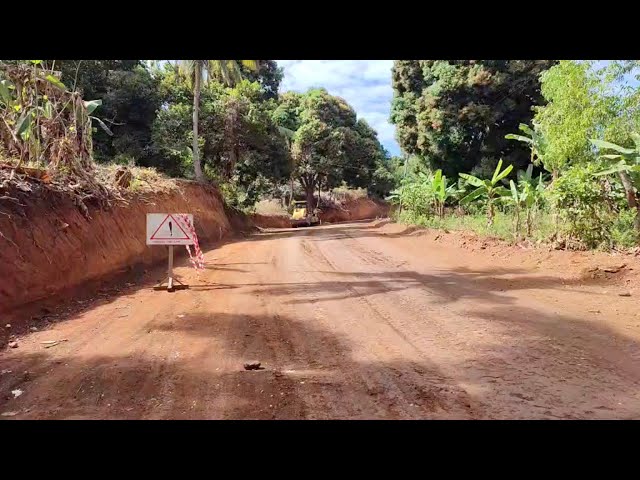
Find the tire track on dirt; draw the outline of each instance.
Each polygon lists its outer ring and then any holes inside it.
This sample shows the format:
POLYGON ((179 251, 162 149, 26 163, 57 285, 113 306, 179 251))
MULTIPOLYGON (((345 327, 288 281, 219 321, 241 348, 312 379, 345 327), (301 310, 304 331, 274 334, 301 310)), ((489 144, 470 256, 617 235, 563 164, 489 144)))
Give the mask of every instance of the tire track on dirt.
MULTIPOLYGON (((598 417, 593 405, 616 403, 617 407, 640 411, 637 395, 624 394, 626 402, 615 401, 602 387, 609 384, 613 392, 625 384, 637 385, 637 375, 631 376, 627 365, 615 365, 634 355, 630 350, 624 355, 610 355, 617 349, 601 348, 611 339, 576 323, 564 323, 561 318, 537 302, 524 298, 525 290, 497 295, 489 290, 483 290, 482 283, 468 281, 460 274, 442 270, 443 276, 454 281, 441 291, 460 288, 467 297, 463 295, 437 309, 439 315, 430 315, 428 324, 405 323, 411 316, 405 310, 412 309, 415 317, 433 297, 415 295, 407 289, 388 293, 407 298, 409 304, 392 316, 417 335, 418 343, 440 358, 439 363, 473 395, 482 399, 486 416, 495 418, 572 417, 598 417), (600 371, 603 378, 600 383, 591 381, 595 371, 600 371), (512 312, 509 317, 496 316, 496 309, 512 312), (427 336, 425 328, 431 331, 436 325, 440 329, 427 336), (606 360, 599 352, 606 353, 606 360)), ((390 259, 415 267, 415 273, 435 283, 441 272, 424 266, 424 261, 405 254, 401 245, 407 245, 406 240, 369 236, 355 239, 347 232, 349 246, 357 251, 359 260, 374 267, 381 262, 386 270, 399 271, 390 259), (383 245, 385 254, 371 255, 368 250, 376 250, 383 245)), ((386 298, 380 307, 393 309, 396 303, 386 298)), ((368 298, 376 302, 379 296, 372 295, 368 298)))
MULTIPOLYGON (((343 288, 350 294, 341 298, 340 310, 347 310, 347 300, 355 301, 354 312, 347 317, 357 320, 352 326, 353 331, 368 331, 367 339, 375 341, 375 348, 369 343, 366 348, 369 352, 384 351, 383 358, 394 357, 401 360, 396 362, 402 366, 394 367, 378 358, 376 362, 383 366, 373 369, 368 369, 365 379, 376 378, 376 383, 366 382, 368 391, 373 392, 390 391, 392 387, 396 393, 387 397, 388 409, 393 405, 404 405, 397 413, 400 418, 414 418, 419 412, 414 409, 420 405, 422 415, 432 416, 439 411, 455 415, 459 418, 466 418, 470 416, 470 400, 466 391, 440 372, 435 375, 433 367, 424 368, 421 364, 432 364, 432 359, 420 348, 415 343, 407 333, 396 326, 388 313, 381 309, 362 294, 357 287, 347 285, 343 288), (405 346, 410 346, 414 354, 407 356, 405 346), (396 336, 395 342, 388 334, 396 336), (395 349, 390 349, 389 344, 394 344, 395 349)), ((340 272, 339 266, 324 253, 318 242, 310 242, 303 240, 307 246, 304 250, 309 253, 309 257, 312 261, 311 266, 317 271, 319 266, 328 266, 333 272, 340 272)), ((341 260, 345 260, 347 248, 342 248, 341 253, 341 260)), ((354 263, 348 262, 351 268, 354 263)))

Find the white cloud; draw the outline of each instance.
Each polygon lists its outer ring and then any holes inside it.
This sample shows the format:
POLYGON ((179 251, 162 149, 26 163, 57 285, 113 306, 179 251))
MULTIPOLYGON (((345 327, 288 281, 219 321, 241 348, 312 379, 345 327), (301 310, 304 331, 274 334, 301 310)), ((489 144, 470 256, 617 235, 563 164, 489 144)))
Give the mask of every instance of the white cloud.
POLYGON ((392 154, 399 154, 399 148, 394 138, 395 127, 388 122, 392 97, 391 76, 392 60, 277 60, 278 64, 283 67, 284 77, 280 90, 303 92, 313 87, 323 87, 331 94, 344 98, 356 111, 359 117, 365 118, 370 125, 376 130, 380 141, 392 154))

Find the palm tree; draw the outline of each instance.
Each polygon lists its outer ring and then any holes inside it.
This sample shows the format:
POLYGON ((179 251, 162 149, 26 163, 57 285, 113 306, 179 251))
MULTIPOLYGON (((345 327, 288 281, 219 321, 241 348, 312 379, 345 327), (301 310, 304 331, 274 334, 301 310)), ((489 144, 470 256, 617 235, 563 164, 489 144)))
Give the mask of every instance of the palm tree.
POLYGON ((220 80, 230 87, 242 79, 241 65, 251 70, 256 71, 259 65, 259 60, 181 60, 178 64, 179 72, 186 76, 188 82, 192 85, 194 94, 193 115, 193 159, 195 175, 198 181, 203 181, 203 176, 199 153, 198 138, 198 122, 200 102, 200 96, 202 85, 212 78, 220 80))

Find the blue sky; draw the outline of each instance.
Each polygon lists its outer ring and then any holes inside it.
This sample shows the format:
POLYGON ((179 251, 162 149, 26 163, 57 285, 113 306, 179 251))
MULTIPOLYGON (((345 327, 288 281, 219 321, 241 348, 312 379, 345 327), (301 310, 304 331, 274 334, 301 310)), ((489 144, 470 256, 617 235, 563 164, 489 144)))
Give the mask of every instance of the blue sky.
POLYGON ((277 60, 278 65, 284 68, 284 78, 280 87, 281 92, 290 91, 303 92, 312 87, 325 87, 330 94, 344 98, 355 110, 359 117, 364 118, 378 134, 379 140, 392 155, 400 155, 400 149, 394 137, 395 127, 389 123, 390 106, 393 93, 391 85, 391 76, 392 60, 277 60))

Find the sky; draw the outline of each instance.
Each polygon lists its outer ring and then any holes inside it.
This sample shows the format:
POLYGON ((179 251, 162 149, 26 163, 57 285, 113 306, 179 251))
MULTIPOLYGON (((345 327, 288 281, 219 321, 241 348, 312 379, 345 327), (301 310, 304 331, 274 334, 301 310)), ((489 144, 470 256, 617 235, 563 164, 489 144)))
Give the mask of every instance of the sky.
POLYGON ((359 118, 364 118, 377 133, 380 141, 391 155, 400 155, 400 149, 394 137, 395 128, 389 121, 391 101, 393 94, 391 83, 391 76, 392 60, 277 60, 278 65, 284 69, 284 78, 280 86, 279 92, 293 91, 303 92, 313 87, 324 87, 330 94, 344 98, 355 110, 359 118))

